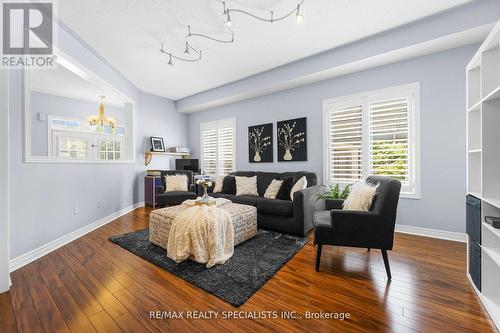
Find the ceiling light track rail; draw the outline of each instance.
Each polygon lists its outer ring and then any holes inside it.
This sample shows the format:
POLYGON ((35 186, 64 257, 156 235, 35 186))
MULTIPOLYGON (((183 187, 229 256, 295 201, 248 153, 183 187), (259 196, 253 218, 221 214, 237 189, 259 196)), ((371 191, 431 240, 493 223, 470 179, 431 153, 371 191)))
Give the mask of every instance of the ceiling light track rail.
POLYGON ((303 20, 303 16, 300 12, 300 7, 305 0, 301 0, 293 10, 282 16, 278 17, 274 17, 274 11, 270 10, 268 18, 259 16, 250 12, 240 9, 236 9, 226 8, 225 0, 222 3, 224 8, 223 13, 226 17, 226 24, 230 25, 232 24, 231 17, 231 13, 241 13, 261 21, 272 23, 280 21, 285 19, 289 17, 294 14, 296 15, 297 21, 301 21, 299 23, 303 20))
POLYGON ((187 39, 191 37, 200 37, 204 38, 221 43, 233 43, 234 41, 234 33, 229 27, 228 30, 230 31, 231 35, 231 39, 229 40, 225 40, 216 38, 205 34, 199 33, 192 33, 191 31, 191 27, 192 26, 188 25, 188 33, 185 38, 187 39))
POLYGON ((226 1, 222 1, 223 9, 223 14, 226 18, 225 22, 228 29, 231 34, 231 39, 222 39, 199 33, 192 33, 190 25, 187 25, 188 32, 185 38, 185 49, 184 54, 187 56, 178 56, 171 52, 166 51, 164 48, 164 43, 161 43, 161 47, 160 52, 168 56, 168 65, 173 66, 173 59, 185 62, 199 62, 202 58, 202 51, 197 49, 191 45, 188 41, 191 37, 199 37, 211 40, 215 42, 227 44, 234 43, 234 32, 231 28, 232 24, 231 13, 235 13, 244 14, 258 20, 270 23, 281 21, 295 14, 297 23, 302 23, 304 17, 303 16, 300 11, 301 6, 305 0, 300 0, 295 8, 283 16, 275 17, 274 15, 274 11, 269 10, 270 18, 263 17, 241 9, 231 9, 226 6, 226 1), (195 57, 188 57, 192 55, 195 57))

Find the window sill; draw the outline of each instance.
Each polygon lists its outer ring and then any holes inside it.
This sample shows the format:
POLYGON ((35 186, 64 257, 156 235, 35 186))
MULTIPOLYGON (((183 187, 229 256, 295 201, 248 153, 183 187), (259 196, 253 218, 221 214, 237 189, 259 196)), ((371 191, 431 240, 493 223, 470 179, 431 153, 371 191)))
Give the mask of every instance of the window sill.
POLYGON ((406 199, 417 200, 421 200, 421 195, 419 194, 405 194, 401 193, 400 196, 401 199, 406 199))

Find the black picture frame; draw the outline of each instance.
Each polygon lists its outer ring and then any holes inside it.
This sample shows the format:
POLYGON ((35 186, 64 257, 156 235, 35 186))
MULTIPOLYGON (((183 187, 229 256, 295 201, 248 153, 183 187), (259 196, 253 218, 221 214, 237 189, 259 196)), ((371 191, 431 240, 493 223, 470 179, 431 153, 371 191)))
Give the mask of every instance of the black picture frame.
POLYGON ((248 141, 249 163, 264 163, 273 162, 273 123, 268 123, 266 124, 256 125, 248 127, 248 141))
POLYGON ((151 151, 154 152, 165 152, 165 146, 164 141, 162 137, 150 137, 151 147, 151 151))
POLYGON ((307 117, 297 118, 277 122, 277 143, 278 147, 277 151, 278 155, 278 162, 307 161, 307 117))

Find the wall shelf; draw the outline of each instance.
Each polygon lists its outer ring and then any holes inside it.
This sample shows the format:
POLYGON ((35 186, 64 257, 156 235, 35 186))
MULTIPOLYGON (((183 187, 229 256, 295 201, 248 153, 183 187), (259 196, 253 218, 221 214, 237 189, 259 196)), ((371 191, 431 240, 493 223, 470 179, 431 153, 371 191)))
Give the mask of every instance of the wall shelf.
MULTIPOLYGON (((469 278, 495 325, 500 329, 500 231, 485 222, 485 216, 500 216, 500 150, 499 146, 500 138, 500 21, 485 40, 466 68, 467 84, 467 108, 466 112, 467 130, 467 193, 481 199, 481 240, 473 239, 468 242, 481 242, 481 244, 469 244, 468 249, 467 271, 469 272, 469 262, 480 263, 480 291, 468 274, 469 278), (481 255, 477 257, 477 251, 472 250, 478 246, 481 248, 481 255)), ((473 272, 475 266, 471 266, 473 272)))
POLYGON ((479 111, 480 109, 480 107, 482 103, 482 101, 480 101, 478 102, 469 108, 468 112, 470 112, 479 111))
POLYGON ((149 165, 151 163, 153 156, 157 155, 174 156, 178 156, 184 158, 189 158, 191 154, 187 153, 167 152, 153 152, 149 151, 151 152, 145 152, 144 156, 145 160, 145 166, 149 165))
POLYGON ((483 222, 483 227, 488 230, 494 235, 497 237, 498 237, 498 246, 500 250, 500 229, 497 229, 495 228, 491 225, 485 222, 483 222))
POLYGON ((500 266, 500 250, 496 249, 488 248, 483 246, 483 250, 490 258, 496 265, 500 266))
POLYGON ((492 101, 500 98, 500 84, 497 88, 488 95, 481 101, 482 103, 492 101))

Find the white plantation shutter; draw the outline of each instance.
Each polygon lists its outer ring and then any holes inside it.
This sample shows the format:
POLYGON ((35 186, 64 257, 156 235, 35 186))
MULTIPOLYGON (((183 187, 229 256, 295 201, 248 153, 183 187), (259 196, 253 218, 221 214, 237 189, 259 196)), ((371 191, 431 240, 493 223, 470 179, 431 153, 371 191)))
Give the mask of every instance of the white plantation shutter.
POLYGON ((217 129, 212 128, 202 129, 202 140, 201 144, 202 150, 202 170, 208 174, 215 175, 217 171, 217 129))
POLYGON ((379 175, 390 176, 399 180, 405 185, 409 183, 409 103, 408 98, 399 98, 401 99, 388 100, 369 104, 370 120, 370 174, 379 175))
POLYGON ((353 182, 362 178, 363 170, 362 158, 363 152, 362 127, 362 105, 357 105, 349 107, 334 109, 330 112, 329 122, 330 140, 330 177, 334 182, 343 183, 348 183, 353 182))
POLYGON ((234 148, 233 144, 234 140, 234 133, 232 125, 231 126, 219 128, 218 133, 218 175, 226 175, 229 173, 234 171, 234 148))
POLYGON ((233 119, 227 119, 225 120, 201 124, 201 149, 202 171, 210 175, 225 175, 235 170, 235 123, 233 119))
POLYGON ((401 195, 408 197, 419 197, 419 174, 418 163, 419 143, 418 139, 419 127, 419 83, 410 84, 347 97, 338 98, 325 101, 324 106, 324 131, 325 161, 324 166, 326 183, 344 185, 353 183, 372 175, 379 175, 392 177, 402 181, 401 195))

